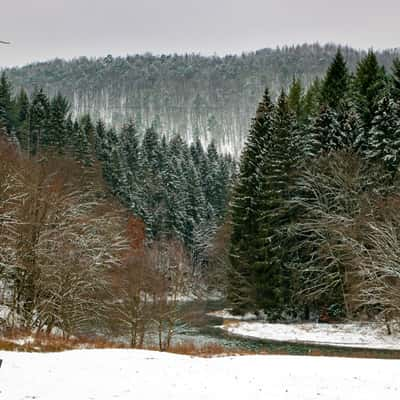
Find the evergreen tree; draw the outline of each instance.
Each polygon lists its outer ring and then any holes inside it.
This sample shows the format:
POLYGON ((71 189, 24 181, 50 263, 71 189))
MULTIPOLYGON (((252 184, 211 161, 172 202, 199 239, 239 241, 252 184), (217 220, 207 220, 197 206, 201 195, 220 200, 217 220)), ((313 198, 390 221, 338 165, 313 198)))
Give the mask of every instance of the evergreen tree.
POLYGON ((106 138, 106 128, 104 123, 102 120, 98 120, 96 124, 95 131, 95 150, 96 158, 100 161, 105 161, 106 145, 107 147, 106 138))
POLYGON ((29 115, 29 141, 28 148, 31 155, 39 154, 42 148, 47 148, 51 143, 51 138, 49 125, 50 109, 50 104, 48 98, 41 88, 33 94, 29 115))
POLYGON ((329 107, 337 111, 342 101, 346 99, 348 93, 350 78, 346 63, 339 48, 335 57, 327 72, 326 76, 322 84, 321 93, 321 104, 329 107))
POLYGON ((345 146, 346 139, 341 129, 338 117, 338 113, 326 106, 322 106, 318 115, 311 120, 306 130, 305 141, 305 157, 312 158, 320 154, 340 149, 345 146))
POLYGON ((29 140, 29 116, 30 104, 28 96, 25 90, 21 89, 17 97, 16 102, 16 113, 17 125, 16 123, 17 129, 16 134, 22 149, 27 151, 29 140))
POLYGON ((304 113, 309 119, 317 114, 318 114, 320 108, 321 88, 321 82, 319 78, 316 78, 305 93, 303 103, 304 113))
POLYGON ((197 169, 199 166, 204 158, 204 151, 203 147, 199 138, 197 138, 190 146, 190 151, 192 159, 197 169))
POLYGON ((277 102, 272 118, 272 133, 269 145, 260 168, 261 198, 261 216, 259 217, 260 227, 258 234, 258 247, 257 252, 262 255, 254 264, 255 269, 256 303, 258 307, 263 309, 272 317, 276 318, 288 303, 290 299, 290 274, 286 264, 287 243, 285 231, 285 227, 291 222, 291 210, 285 207, 286 201, 290 198, 291 190, 292 175, 298 159, 297 150, 293 138, 295 131, 295 117, 290 111, 286 95, 282 92, 277 102))
POLYGON ((148 128, 145 133, 143 139, 141 150, 141 157, 142 169, 150 171, 154 173, 157 171, 159 164, 160 160, 159 143, 159 139, 158 134, 153 125, 152 127, 148 128))
POLYGON ((161 159, 159 137, 157 132, 153 126, 146 130, 142 143, 140 151, 140 189, 142 193, 141 197, 143 201, 140 206, 140 215, 143 219, 146 225, 148 237, 151 239, 155 238, 160 232, 160 227, 162 226, 163 212, 162 207, 160 207, 163 197, 163 185, 161 171, 161 159))
POLYGON ((397 172, 400 162, 400 104, 394 101, 390 94, 386 93, 378 103, 377 106, 375 116, 372 122, 372 127, 369 134, 370 141, 369 145, 369 149, 367 153, 368 158, 372 161, 383 162, 387 168, 393 175, 397 172))
POLYGON ((300 80, 294 77, 291 85, 289 89, 288 98, 288 105, 290 110, 296 117, 298 122, 302 122, 305 116, 304 114, 303 95, 303 89, 300 80))
POLYGON ((76 160, 82 163, 87 166, 91 165, 92 161, 90 145, 86 134, 83 128, 83 125, 79 124, 76 120, 73 125, 72 134, 72 142, 73 154, 76 160))
POLYGON ((362 121, 360 117, 352 103, 349 100, 342 103, 338 116, 339 130, 341 134, 339 137, 343 142, 338 147, 339 150, 342 146, 357 152, 361 148, 365 146, 364 142, 365 138, 364 130, 362 121))
POLYGON ((400 102, 400 58, 396 58, 393 63, 391 78, 392 90, 392 95, 395 101, 400 102))
POLYGON ((88 158, 89 162, 92 162, 96 151, 95 149, 96 145, 96 131, 90 116, 89 114, 83 116, 80 120, 80 124, 82 132, 82 133, 85 137, 85 140, 88 144, 88 158))
POLYGON ((206 200, 209 204, 213 211, 213 213, 217 218, 221 218, 224 207, 223 204, 226 205, 226 200, 224 197, 223 189, 221 185, 221 168, 220 161, 215 144, 214 142, 211 142, 207 148, 207 172, 205 183, 205 192, 206 200))
POLYGON ((102 149, 102 164, 103 174, 104 178, 111 188, 111 191, 115 192, 118 180, 116 176, 119 171, 119 163, 115 162, 116 151, 118 139, 115 130, 112 128, 105 131, 105 135, 103 140, 102 149))
POLYGON ((49 132, 49 145, 53 147, 59 154, 63 154, 66 150, 66 146, 69 140, 67 128, 67 120, 70 109, 70 106, 67 100, 61 94, 57 94, 50 102, 49 132))
POLYGON ((139 165, 139 145, 136 128, 132 120, 123 126, 120 137, 122 155, 124 158, 131 174, 134 175, 138 173, 139 165))
POLYGON ((12 88, 10 83, 4 72, 3 72, 0 78, 0 120, 5 127, 8 132, 11 133, 14 123, 14 105, 12 97, 12 88))
POLYGON ((371 127, 373 116, 374 118, 377 103, 386 84, 386 77, 384 68, 380 66, 374 52, 369 51, 366 57, 359 62, 356 72, 354 81, 355 99, 355 104, 364 124, 366 134, 371 127))
POLYGON ((273 105, 267 89, 258 107, 255 118, 242 154, 239 175, 233 191, 231 212, 232 222, 232 231, 230 247, 230 256, 232 267, 229 278, 228 298, 234 307, 234 311, 240 313, 253 309, 256 302, 255 283, 255 264, 265 259, 264 254, 260 253, 258 240, 260 233, 260 223, 261 211, 260 206, 261 188, 260 165, 263 161, 267 151, 271 137, 273 105))
POLYGON ((166 161, 165 171, 163 175, 163 185, 164 189, 162 194, 165 210, 165 216, 162 218, 165 222, 165 230, 163 234, 171 235, 172 234, 183 242, 191 245, 191 235, 193 228, 194 220, 189 218, 187 213, 188 209, 187 187, 183 178, 185 170, 182 165, 182 159, 179 154, 174 151, 174 144, 169 149, 169 155, 166 161))

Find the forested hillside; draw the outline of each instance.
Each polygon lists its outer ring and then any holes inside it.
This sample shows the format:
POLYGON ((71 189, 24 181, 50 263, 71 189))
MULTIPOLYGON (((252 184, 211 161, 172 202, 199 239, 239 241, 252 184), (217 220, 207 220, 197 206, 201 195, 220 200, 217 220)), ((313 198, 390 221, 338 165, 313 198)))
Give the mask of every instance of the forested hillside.
POLYGON ((215 228, 224 218, 228 197, 229 185, 234 173, 235 164, 230 157, 219 155, 213 142, 205 149, 198 139, 189 146, 180 136, 175 135, 169 139, 159 133, 154 125, 145 130, 144 135, 140 138, 135 123, 129 121, 123 124, 121 128, 107 127, 102 119, 94 123, 88 114, 73 120, 67 99, 60 94, 50 99, 41 89, 36 91, 30 97, 23 89, 16 96, 5 74, 0 78, 0 125, 9 141, 13 142, 19 150, 30 157, 39 157, 45 154, 64 156, 75 160, 89 169, 99 165, 111 193, 117 196, 121 202, 144 221, 148 236, 152 238, 172 235, 180 240, 196 252, 195 246, 202 246, 215 228))
POLYGON ((118 129, 107 127, 101 119, 94 123, 88 114, 76 119, 71 116, 69 102, 61 95, 50 98, 40 89, 29 95, 23 90, 15 93, 4 73, 0 80, 0 242, 0 328, 19 328, 41 331, 61 330, 65 337, 78 333, 109 330, 129 335, 132 346, 142 345, 148 330, 158 330, 160 348, 168 348, 179 316, 177 309, 179 297, 193 295, 200 286, 204 289, 210 246, 216 231, 225 219, 231 181, 235 172, 235 164, 230 157, 219 155, 213 142, 205 149, 198 140, 190 146, 177 135, 168 140, 151 125, 140 139, 135 124, 128 121, 118 129))
MULTIPOLYGON (((110 56, 99 59, 89 59, 84 57, 70 61, 55 60, 12 69, 7 72, 17 90, 22 86, 32 93, 35 87, 43 88, 51 98, 61 91, 71 104, 74 117, 89 113, 95 121, 100 118, 109 125, 120 126, 128 119, 134 119, 140 135, 154 123, 161 134, 165 134, 170 138, 178 132, 186 142, 199 137, 207 146, 213 138, 218 149, 238 156, 248 132, 249 120, 254 112, 254 107, 266 87, 270 88, 272 98, 276 97, 282 88, 287 88, 295 76, 307 88, 316 77, 321 77, 325 72, 338 47, 332 45, 302 45, 302 46, 263 50, 238 56, 208 57, 197 55, 170 55, 154 56, 149 54, 114 58, 110 56)), ((365 53, 348 48, 342 48, 350 70, 354 70, 357 63, 365 53)), ((376 54, 382 66, 389 67, 394 57, 394 51, 382 51, 376 54)))

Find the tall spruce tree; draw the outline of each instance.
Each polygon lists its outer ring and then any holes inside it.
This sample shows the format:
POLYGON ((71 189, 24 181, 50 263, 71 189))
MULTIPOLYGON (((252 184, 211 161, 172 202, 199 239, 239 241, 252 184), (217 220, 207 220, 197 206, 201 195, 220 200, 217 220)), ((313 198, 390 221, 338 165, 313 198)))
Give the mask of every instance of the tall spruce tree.
POLYGON ((95 150, 96 158, 100 161, 104 161, 106 156, 106 149, 107 145, 106 140, 106 128, 104 123, 102 120, 98 120, 96 124, 95 131, 95 150))
POLYGON ((261 212, 260 204, 261 198, 261 185, 260 166, 267 152, 271 137, 273 105, 270 99, 268 90, 266 90, 262 100, 258 107, 255 118, 242 154, 239 174, 233 192, 231 211, 232 227, 232 232, 230 246, 230 256, 232 267, 229 278, 228 297, 234 308, 234 312, 241 313, 254 309, 256 302, 255 279, 255 264, 265 259, 265 255, 260 252, 260 246, 258 242, 261 228, 260 224, 261 212))
POLYGON ((339 150, 343 147, 357 152, 360 148, 365 146, 365 143, 361 142, 365 139, 363 123, 361 119, 354 106, 350 100, 348 100, 343 102, 340 108, 338 115, 339 131, 341 134, 339 137, 341 142, 337 149, 339 150))
POLYGON ((289 89, 288 98, 288 106, 291 111, 296 117, 298 122, 303 122, 305 116, 304 111, 304 107, 303 90, 300 79, 293 77, 292 83, 289 89))
POLYGON ((135 125, 133 121, 130 121, 122 127, 120 138, 122 155, 124 158, 131 174, 134 175, 138 173, 139 165, 139 144, 137 131, 135 125))
POLYGON ((327 106, 322 106, 317 116, 310 120, 310 122, 306 129, 305 140, 305 155, 308 159, 313 158, 320 154, 340 149, 344 146, 345 139, 343 136, 344 134, 341 129, 338 118, 338 113, 329 107, 327 106))
POLYGON ((369 136, 370 140, 369 147, 367 155, 369 159, 375 162, 383 162, 388 170, 393 175, 396 173, 400 164, 400 104, 393 99, 389 92, 387 92, 378 103, 369 136))
POLYGON ((80 162, 86 166, 91 165, 92 161, 90 144, 88 138, 84 129, 84 125, 81 124, 77 121, 75 121, 72 128, 72 152, 75 159, 80 162))
POLYGON ((17 125, 16 131, 17 137, 21 146, 22 150, 27 150, 29 141, 29 115, 30 103, 29 98, 25 90, 21 89, 16 99, 16 122, 17 120, 16 127, 17 125))
POLYGON ((391 79, 392 91, 392 95, 395 101, 400 102, 400 58, 396 58, 393 63, 392 70, 391 79))
POLYGON ((349 88, 350 78, 346 63, 340 49, 339 48, 334 59, 328 70, 322 85, 321 92, 321 103, 337 111, 342 101, 347 98, 349 88))
POLYGON ((63 154, 66 150, 66 146, 69 140, 67 128, 67 124, 66 124, 68 116, 70 110, 70 106, 66 98, 59 93, 50 101, 49 131, 49 146, 52 146, 59 154, 63 154))
POLYGON ((306 92, 304 96, 303 103, 303 107, 305 116, 309 119, 313 117, 318 113, 320 108, 321 88, 322 83, 320 79, 316 78, 309 87, 306 92))
POLYGON ((31 155, 35 155, 40 152, 42 148, 46 149, 51 143, 50 129, 49 125, 50 109, 50 104, 48 98, 42 88, 37 91, 36 90, 32 96, 31 106, 29 113, 29 139, 28 150, 31 155))
POLYGON ((10 83, 5 73, 3 72, 0 78, 0 120, 10 134, 13 128, 14 120, 14 104, 12 96, 12 88, 10 83))
POLYGON ((286 207, 286 202, 290 199, 292 177, 298 158, 296 143, 293 139, 296 125, 294 116, 289 107, 286 94, 282 91, 272 116, 272 133, 267 150, 262 162, 260 169, 261 199, 260 205, 261 215, 259 219, 260 226, 257 243, 258 247, 257 252, 260 256, 254 265, 255 269, 256 301, 257 307, 265 310, 271 318, 277 318, 290 300, 290 273, 286 265, 287 244, 285 229, 291 221, 291 210, 286 207))
MULTIPOLYGON (((377 103, 386 85, 386 76, 384 68, 380 66, 374 52, 369 51, 365 58, 360 61, 357 67, 354 82, 354 86, 355 104, 363 122, 365 128, 364 132, 367 133, 371 127, 372 121, 375 115, 377 103)), ((368 142, 367 138, 364 142, 368 142)))

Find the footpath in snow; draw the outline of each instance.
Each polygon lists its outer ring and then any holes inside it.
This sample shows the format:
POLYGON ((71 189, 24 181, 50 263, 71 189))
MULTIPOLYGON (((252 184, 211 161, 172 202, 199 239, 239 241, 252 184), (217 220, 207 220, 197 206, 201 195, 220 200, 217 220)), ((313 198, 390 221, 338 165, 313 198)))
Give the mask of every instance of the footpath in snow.
POLYGON ((0 399, 11 400, 33 399, 40 400, 122 400, 143 399, 200 400, 237 399, 310 400, 314 399, 333 400, 347 400, 351 399, 374 400, 379 399, 400 400, 400 361, 390 360, 356 359, 313 357, 275 356, 245 356, 212 358, 208 359, 138 350, 77 350, 60 353, 30 353, 0 352, 3 364, 0 370, 0 399))
POLYGON ((368 324, 355 323, 337 324, 320 324, 316 323, 288 324, 271 323, 251 321, 233 321, 229 320, 220 328, 232 334, 248 337, 285 342, 302 343, 348 347, 378 349, 389 349, 396 350, 400 349, 400 336, 397 332, 392 335, 387 335, 386 327, 382 324, 376 324, 372 323, 368 324))

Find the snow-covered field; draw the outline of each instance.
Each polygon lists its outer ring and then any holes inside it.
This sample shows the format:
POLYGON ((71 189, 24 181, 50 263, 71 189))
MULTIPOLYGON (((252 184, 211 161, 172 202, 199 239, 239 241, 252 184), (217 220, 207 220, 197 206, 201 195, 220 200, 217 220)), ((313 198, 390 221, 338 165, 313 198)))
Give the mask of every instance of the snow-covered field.
POLYGON ((374 400, 378 399, 395 400, 400 399, 400 361, 392 360, 354 359, 313 357, 273 356, 244 356, 203 359, 156 352, 133 350, 78 350, 60 353, 43 354, 0 352, 3 364, 0 370, 0 399, 9 400, 35 399, 40 400, 96 400, 171 399, 176 400, 199 399, 233 399, 310 400, 314 399, 333 400, 347 400, 351 399, 374 400))
POLYGON ((286 324, 259 322, 236 321, 227 323, 221 328, 233 334, 249 337, 272 340, 290 342, 299 342, 337 346, 345 346, 376 349, 400 349, 400 335, 397 333, 388 336, 384 324, 360 324, 356 323, 338 324, 319 324, 315 323, 293 324, 286 324))

